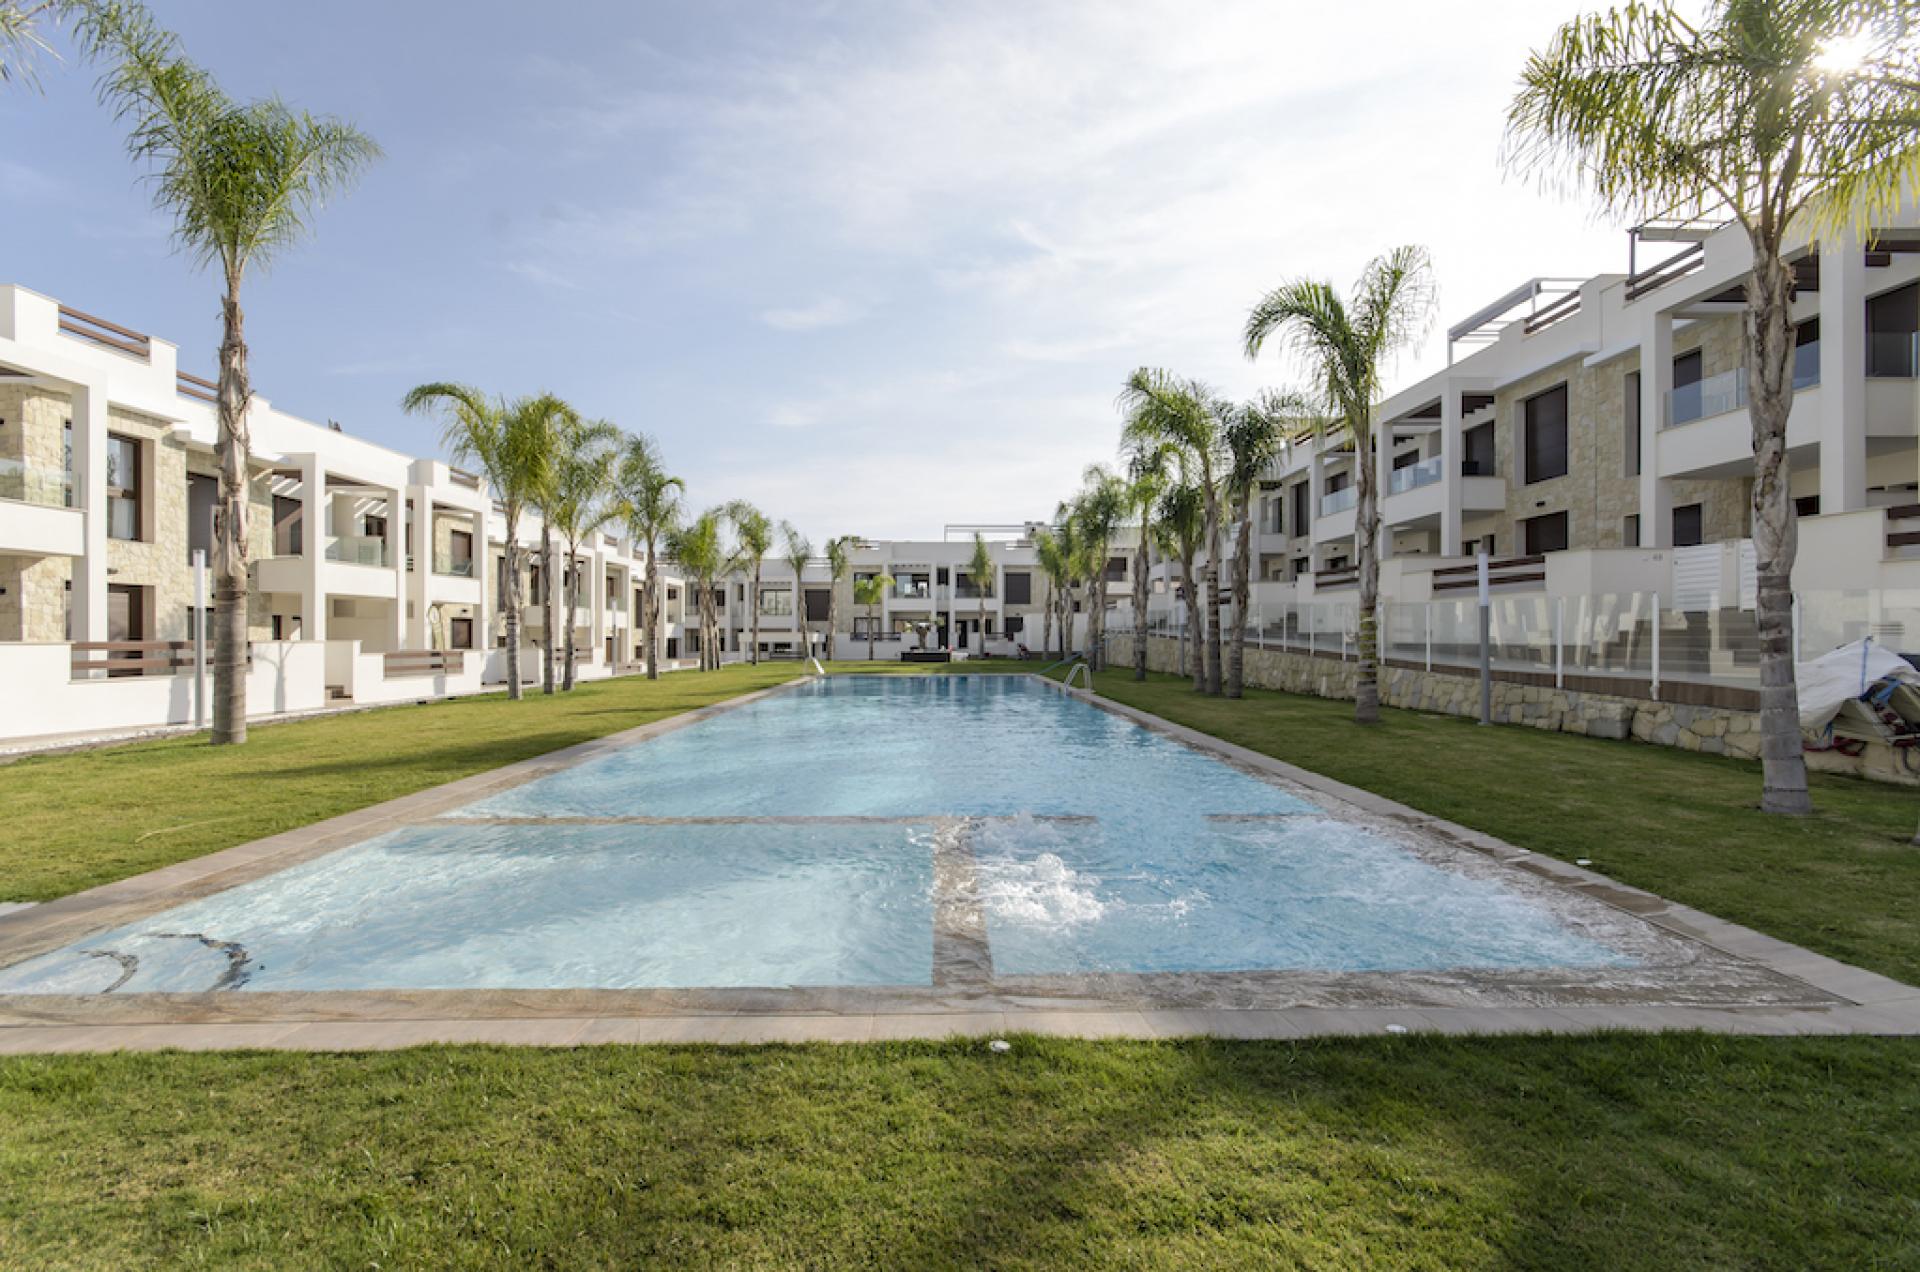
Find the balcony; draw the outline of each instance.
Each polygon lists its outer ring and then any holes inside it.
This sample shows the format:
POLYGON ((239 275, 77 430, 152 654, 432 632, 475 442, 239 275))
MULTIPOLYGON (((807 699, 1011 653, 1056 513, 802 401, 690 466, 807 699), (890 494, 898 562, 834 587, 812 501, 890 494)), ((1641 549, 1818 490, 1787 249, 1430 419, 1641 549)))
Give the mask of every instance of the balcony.
POLYGON ((0 551, 34 555, 79 556, 84 550, 84 525, 82 513, 73 506, 75 492, 71 481, 62 470, 29 465, 17 460, 0 459, 0 551))
POLYGON ((0 457, 0 499, 53 508, 71 508, 75 506, 74 484, 71 475, 63 469, 26 463, 22 460, 0 457))
POLYGON ((325 551, 325 560, 354 565, 377 567, 390 567, 392 563, 386 540, 378 537, 352 536, 336 536, 327 543, 325 551))
POLYGON ((1354 508, 1357 502, 1358 487, 1349 486, 1342 489, 1330 492, 1321 497, 1319 513, 1323 518, 1354 508))
POLYGON ((470 555, 460 556, 447 551, 440 551, 435 553, 434 564, 434 573, 441 575, 462 578, 472 578, 474 573, 474 561, 470 555))
POLYGON ((1404 493, 1411 490, 1438 482, 1444 474, 1444 460, 1442 456, 1434 456, 1411 465, 1393 470, 1389 475, 1388 491, 1390 495, 1404 493))
POLYGON ((890 593, 891 598, 899 600, 930 600, 934 594, 931 582, 917 582, 915 583, 896 583, 890 593))

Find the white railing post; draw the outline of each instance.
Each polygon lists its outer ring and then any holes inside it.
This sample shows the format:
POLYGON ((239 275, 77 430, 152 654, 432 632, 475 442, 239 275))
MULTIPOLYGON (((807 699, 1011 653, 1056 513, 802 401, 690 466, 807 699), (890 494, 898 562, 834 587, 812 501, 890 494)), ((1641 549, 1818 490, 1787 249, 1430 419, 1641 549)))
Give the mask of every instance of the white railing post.
POLYGON ((1651 672, 1650 689, 1652 700, 1659 701, 1661 660, 1660 637, 1660 616, 1661 612, 1660 595, 1657 591, 1652 594, 1652 611, 1651 672))

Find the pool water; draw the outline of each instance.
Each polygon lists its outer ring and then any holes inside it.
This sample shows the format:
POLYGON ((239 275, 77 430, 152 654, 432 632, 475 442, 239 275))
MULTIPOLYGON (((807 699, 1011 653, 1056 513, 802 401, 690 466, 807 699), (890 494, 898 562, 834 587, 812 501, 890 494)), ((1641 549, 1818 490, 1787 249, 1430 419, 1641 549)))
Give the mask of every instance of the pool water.
POLYGON ((984 929, 994 975, 1287 970, 1355 971, 1606 966, 1629 961, 1501 884, 1430 863, 1390 837, 1330 815, 1289 790, 1022 676, 871 677, 817 679, 379 837, 0 970, 0 994, 348 989, 933 986, 937 946, 956 928, 984 929))

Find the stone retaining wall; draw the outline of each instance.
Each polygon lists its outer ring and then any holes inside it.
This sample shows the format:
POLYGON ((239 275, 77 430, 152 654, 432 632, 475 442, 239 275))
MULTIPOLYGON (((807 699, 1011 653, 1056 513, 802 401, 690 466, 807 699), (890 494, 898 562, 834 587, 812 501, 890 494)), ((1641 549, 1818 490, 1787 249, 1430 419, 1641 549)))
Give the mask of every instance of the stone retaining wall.
MULTIPOLYGON (((1606 739, 1631 740, 1756 760, 1759 754, 1758 713, 1572 690, 1500 680, 1497 675, 1492 687, 1492 718, 1497 722, 1606 739)), ((1334 658, 1248 647, 1245 651, 1244 676, 1248 685, 1329 698, 1352 699, 1358 664, 1334 658)), ((1434 713, 1478 717, 1480 684, 1474 676, 1385 666, 1379 683, 1383 704, 1434 713)), ((1887 746, 1870 746, 1858 759, 1833 752, 1808 752, 1809 768, 1919 786, 1920 773, 1906 767, 1900 754, 1887 746)), ((1153 671, 1176 673, 1179 643, 1173 638, 1149 637, 1148 664, 1153 671)), ((1118 669, 1132 665, 1132 636, 1118 634, 1108 639, 1109 665, 1118 669)))

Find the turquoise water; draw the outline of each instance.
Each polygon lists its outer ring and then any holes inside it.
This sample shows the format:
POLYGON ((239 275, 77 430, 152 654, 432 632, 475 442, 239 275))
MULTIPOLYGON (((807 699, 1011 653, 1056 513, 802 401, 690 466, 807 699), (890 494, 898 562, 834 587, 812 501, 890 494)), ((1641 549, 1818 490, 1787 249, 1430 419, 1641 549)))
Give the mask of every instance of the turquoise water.
POLYGON ((864 677, 815 681, 346 849, 0 971, 0 993, 238 990, 932 985, 937 866, 958 881, 961 911, 983 916, 996 973, 1021 976, 1094 971, 1387 970, 1611 965, 1626 961, 1508 889, 1428 864, 1387 838, 1330 816, 1278 786, 1020 677, 864 677))

